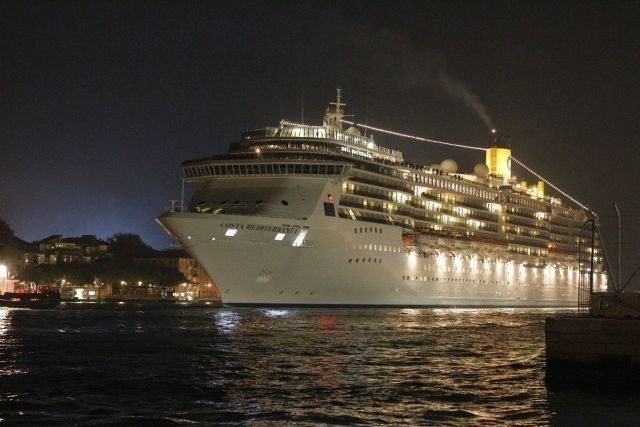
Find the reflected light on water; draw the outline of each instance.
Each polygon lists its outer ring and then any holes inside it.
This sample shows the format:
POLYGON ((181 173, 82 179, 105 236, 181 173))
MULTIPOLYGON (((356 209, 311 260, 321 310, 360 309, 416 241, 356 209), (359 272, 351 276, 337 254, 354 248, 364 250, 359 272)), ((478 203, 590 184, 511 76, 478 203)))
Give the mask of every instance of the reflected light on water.
POLYGON ((288 316, 293 313, 289 310, 283 309, 267 309, 263 311, 266 316, 271 317, 277 317, 288 316))
POLYGON ((336 316, 331 314, 323 313, 318 318, 318 322, 317 322, 320 329, 332 329, 336 327, 336 316))
POLYGON ((29 370, 20 366, 19 363, 20 355, 19 357, 20 349, 19 341, 14 338, 13 339, 9 333, 12 326, 12 311, 8 309, 0 309, 0 351, 0 378, 16 375, 27 374, 29 370))
POLYGON ((7 332, 9 328, 10 319, 9 314, 9 310, 5 309, 1 309, 0 312, 0 336, 6 335, 7 332))
POLYGON ((228 334, 233 334, 241 318, 239 314, 234 311, 223 310, 215 313, 214 318, 215 323, 220 329, 223 333, 228 334))

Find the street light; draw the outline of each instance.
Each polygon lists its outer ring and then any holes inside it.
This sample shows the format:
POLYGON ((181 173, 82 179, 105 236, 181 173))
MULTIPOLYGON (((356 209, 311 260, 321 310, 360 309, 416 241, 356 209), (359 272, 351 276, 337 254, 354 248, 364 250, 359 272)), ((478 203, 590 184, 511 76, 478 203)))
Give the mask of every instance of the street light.
POLYGON ((2 264, 0 264, 0 294, 7 292, 7 288, 6 290, 7 285, 8 269, 6 265, 2 264))

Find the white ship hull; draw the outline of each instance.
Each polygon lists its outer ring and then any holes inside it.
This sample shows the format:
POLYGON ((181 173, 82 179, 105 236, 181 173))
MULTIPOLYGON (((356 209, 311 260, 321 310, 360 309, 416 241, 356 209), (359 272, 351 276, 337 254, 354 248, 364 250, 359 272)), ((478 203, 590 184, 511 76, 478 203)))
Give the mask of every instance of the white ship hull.
MULTIPOLYGON (((478 255, 472 247, 456 248, 454 239, 447 243, 435 239, 430 248, 410 248, 403 243, 401 227, 357 221, 325 215, 322 199, 311 194, 306 204, 309 215, 306 219, 277 218, 260 216, 169 212, 160 216, 159 221, 205 269, 216 282, 224 304, 363 305, 426 306, 532 306, 547 307, 575 305, 578 297, 578 274, 573 268, 527 265, 516 261, 478 255)), ((298 194, 336 191, 336 183, 326 180, 319 190, 317 178, 305 193, 305 180, 296 180, 298 194)), ((281 188, 276 196, 288 198, 295 205, 295 195, 278 184, 274 188, 281 188)), ((243 186, 234 181, 234 190, 241 194, 243 186)), ((250 188, 250 180, 244 188, 250 188)))

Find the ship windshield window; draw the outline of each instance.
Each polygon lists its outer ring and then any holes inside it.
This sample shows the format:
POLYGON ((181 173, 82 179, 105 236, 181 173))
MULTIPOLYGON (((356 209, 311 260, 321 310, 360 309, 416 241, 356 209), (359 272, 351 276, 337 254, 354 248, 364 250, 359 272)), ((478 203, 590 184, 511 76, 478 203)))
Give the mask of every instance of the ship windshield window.
POLYGON ((286 206, 290 205, 289 204, 287 200, 282 200, 281 203, 282 205, 286 206))

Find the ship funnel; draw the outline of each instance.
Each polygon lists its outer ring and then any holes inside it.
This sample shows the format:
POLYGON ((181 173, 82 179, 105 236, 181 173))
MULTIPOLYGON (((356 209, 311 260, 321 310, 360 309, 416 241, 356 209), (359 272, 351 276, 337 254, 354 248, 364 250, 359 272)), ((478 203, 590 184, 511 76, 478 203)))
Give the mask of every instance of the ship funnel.
POLYGON ((504 183, 508 183, 511 178, 511 140, 502 136, 494 129, 492 129, 489 139, 489 147, 486 152, 486 163, 489 169, 489 174, 494 176, 501 177, 504 183))

